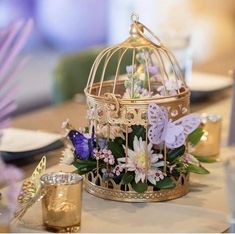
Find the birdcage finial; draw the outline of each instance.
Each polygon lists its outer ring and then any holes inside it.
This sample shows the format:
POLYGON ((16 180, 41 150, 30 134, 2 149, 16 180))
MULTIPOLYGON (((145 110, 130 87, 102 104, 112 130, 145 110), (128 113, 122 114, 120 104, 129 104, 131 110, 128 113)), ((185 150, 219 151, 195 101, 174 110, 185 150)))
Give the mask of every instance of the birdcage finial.
POLYGON ((135 22, 139 22, 139 15, 134 12, 131 14, 131 19, 133 23, 135 22))

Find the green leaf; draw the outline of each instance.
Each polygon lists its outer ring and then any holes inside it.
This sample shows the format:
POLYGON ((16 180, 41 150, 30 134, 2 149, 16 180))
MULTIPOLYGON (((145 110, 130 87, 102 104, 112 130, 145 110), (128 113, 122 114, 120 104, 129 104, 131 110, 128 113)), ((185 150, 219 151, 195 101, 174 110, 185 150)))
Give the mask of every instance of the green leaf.
POLYGON ((89 172, 90 171, 94 170, 96 167, 96 161, 92 160, 76 160, 73 164, 77 169, 79 174, 85 174, 89 172))
POLYGON ((173 161, 180 156, 182 156, 185 152, 185 147, 183 144, 181 147, 171 150, 170 149, 167 153, 167 160, 171 162, 173 161))
POLYGON ((156 188, 161 189, 165 189, 174 188, 176 185, 174 181, 173 182, 172 178, 168 177, 165 177, 164 179, 157 182, 156 185, 154 185, 156 188))
POLYGON ((113 141, 108 141, 108 147, 112 152, 113 155, 117 158, 121 158, 125 156, 125 153, 123 147, 123 143, 120 139, 116 139, 113 141))
POLYGON ((94 170, 94 168, 92 167, 88 167, 79 169, 77 167, 77 170, 78 174, 83 175, 88 173, 89 172, 94 170))
POLYGON ((203 167, 202 166, 198 166, 193 164, 188 164, 187 169, 188 172, 190 172, 198 174, 209 174, 209 171, 203 167))
POLYGON ((146 131, 144 127, 140 125, 134 125, 130 128, 132 128, 132 132, 128 134, 128 144, 129 148, 133 149, 133 144, 134 138, 136 135, 139 140, 140 136, 144 141, 146 136, 145 137, 145 133, 146 131))
POLYGON ((216 159, 212 159, 208 157, 204 156, 202 156, 191 154, 199 161, 205 163, 213 163, 218 161, 216 159))
POLYGON ((128 172, 124 174, 122 178, 122 183, 124 184, 128 184, 132 182, 134 178, 134 173, 130 172, 128 172))
POLYGON ((133 182, 132 185, 132 187, 136 192, 141 193, 145 193, 143 192, 147 191, 148 185, 147 183, 138 182, 138 183, 133 182))
POLYGON ((204 130, 201 128, 197 128, 197 129, 193 131, 193 132, 188 135, 188 139, 190 143, 194 146, 199 142, 204 133, 204 130))
POLYGON ((96 164, 96 161, 94 160, 77 160, 72 164, 76 167, 81 167, 94 166, 95 168, 96 164))

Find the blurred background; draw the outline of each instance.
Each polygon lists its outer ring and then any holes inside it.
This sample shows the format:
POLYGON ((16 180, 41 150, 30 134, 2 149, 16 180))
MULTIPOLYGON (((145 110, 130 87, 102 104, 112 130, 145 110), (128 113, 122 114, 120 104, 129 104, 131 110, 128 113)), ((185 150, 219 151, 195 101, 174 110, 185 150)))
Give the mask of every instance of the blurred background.
MULTIPOLYGON (((20 85, 17 101, 19 107, 16 114, 20 114, 57 103, 66 100, 55 98, 59 91, 55 87, 55 81, 59 83, 64 71, 66 62, 71 65, 70 70, 77 66, 80 58, 76 56, 91 48, 104 47, 110 44, 121 42, 127 37, 130 21, 130 16, 132 12, 138 13, 140 20, 159 36, 167 44, 175 50, 173 43, 179 40, 177 47, 183 54, 183 59, 179 52, 178 59, 190 67, 193 62, 193 70, 203 72, 223 75, 227 75, 229 69, 233 68, 235 61, 235 0, 125 0, 20 0, 0 0, 0 27, 7 26, 15 20, 21 18, 34 18, 35 27, 28 44, 23 53, 29 57, 27 65, 17 74, 20 85)), ((85 71, 81 80, 81 91, 87 78, 85 71)))

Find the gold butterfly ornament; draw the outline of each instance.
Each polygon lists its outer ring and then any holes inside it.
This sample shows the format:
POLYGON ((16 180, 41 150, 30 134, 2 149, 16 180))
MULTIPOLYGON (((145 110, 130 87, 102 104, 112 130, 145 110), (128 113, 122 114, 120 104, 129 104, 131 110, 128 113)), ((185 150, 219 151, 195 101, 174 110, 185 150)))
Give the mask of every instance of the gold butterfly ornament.
POLYGON ((27 211, 33 204, 41 199, 43 195, 41 188, 40 177, 45 173, 46 167, 46 158, 47 157, 43 156, 39 163, 29 178, 25 179, 22 185, 21 191, 18 197, 18 203, 19 207, 16 211, 14 216, 14 220, 17 219, 22 219, 22 218, 27 211))

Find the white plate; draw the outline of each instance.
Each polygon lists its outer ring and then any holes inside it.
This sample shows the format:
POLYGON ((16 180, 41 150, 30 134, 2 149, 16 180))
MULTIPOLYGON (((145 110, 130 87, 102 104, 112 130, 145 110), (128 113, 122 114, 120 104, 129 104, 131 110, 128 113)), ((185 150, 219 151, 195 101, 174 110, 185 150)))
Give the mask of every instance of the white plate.
POLYGON ((233 85, 233 81, 231 77, 227 76, 224 76, 206 73, 193 72, 192 75, 191 79, 189 83, 189 86, 192 92, 199 92, 208 93, 223 90, 232 86, 233 85))
POLYGON ((62 137, 62 136, 58 134, 50 133, 46 132, 29 130, 13 128, 7 128, 7 129, 2 130, 3 134, 0 144, 0 151, 5 152, 13 153, 17 153, 31 151, 39 149, 47 146, 63 138, 62 137))

